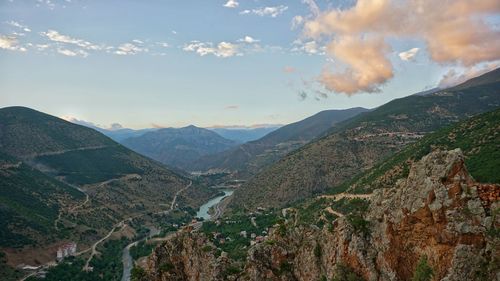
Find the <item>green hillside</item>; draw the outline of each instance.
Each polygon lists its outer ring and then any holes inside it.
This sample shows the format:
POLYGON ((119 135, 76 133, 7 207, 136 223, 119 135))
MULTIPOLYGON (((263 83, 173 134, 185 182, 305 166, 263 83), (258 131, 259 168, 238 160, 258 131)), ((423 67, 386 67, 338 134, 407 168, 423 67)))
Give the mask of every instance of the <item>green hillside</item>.
POLYGON ((34 163, 40 163, 50 167, 49 174, 54 168, 57 172, 54 175, 64 177, 66 181, 75 184, 89 184, 106 181, 112 178, 118 178, 130 174, 142 174, 143 172, 137 162, 141 160, 137 154, 119 145, 95 149, 69 151, 63 154, 47 155, 39 156, 34 159, 34 163))
POLYGON ((481 83, 468 83, 427 95, 413 95, 392 101, 372 111, 361 114, 334 127, 329 134, 291 153, 253 178, 235 193, 231 204, 233 208, 254 208, 258 206, 283 206, 301 199, 323 192, 329 188, 341 185, 345 181, 372 167, 380 161, 396 153, 407 145, 416 141, 426 134, 477 114, 493 110, 500 106, 500 83, 498 79, 500 70, 495 70, 476 80, 481 83), (473 85, 468 87, 463 85, 473 85))
POLYGON ((75 149, 80 149, 83 147, 97 147, 115 145, 115 142, 94 130, 89 128, 74 124, 53 116, 48 115, 26 107, 7 107, 0 109, 0 149, 11 155, 19 157, 31 157, 36 154, 54 152, 75 149))
POLYGON ((448 127, 426 136, 418 142, 410 145, 400 152, 346 183, 338 189, 333 189, 336 191, 349 188, 354 192, 365 193, 378 188, 385 188, 393 186, 396 180, 407 176, 411 163, 418 160, 432 150, 437 149, 449 150, 460 148, 466 157, 465 161, 468 169, 472 176, 478 181, 484 183, 500 183, 500 175, 497 168, 500 167, 500 109, 479 115, 455 125, 448 127))
POLYGON ((4 163, 0 168, 0 250, 16 248, 8 254, 9 259, 33 264, 36 257, 25 253, 34 249, 44 253, 57 242, 64 240, 75 241, 83 247, 88 246, 105 235, 115 223, 132 216, 164 211, 179 190, 184 190, 176 201, 182 206, 195 208, 217 192, 195 185, 184 191, 190 181, 155 161, 138 154, 115 142, 98 132, 31 109, 20 107, 0 108, 0 163, 4 163))
POLYGON ((57 218, 62 205, 75 204, 86 196, 83 193, 69 186, 51 178, 11 157, 0 152, 0 243, 0 247, 18 247, 29 244, 34 244, 39 240, 51 239, 52 234, 57 234, 54 228, 54 222, 57 218))

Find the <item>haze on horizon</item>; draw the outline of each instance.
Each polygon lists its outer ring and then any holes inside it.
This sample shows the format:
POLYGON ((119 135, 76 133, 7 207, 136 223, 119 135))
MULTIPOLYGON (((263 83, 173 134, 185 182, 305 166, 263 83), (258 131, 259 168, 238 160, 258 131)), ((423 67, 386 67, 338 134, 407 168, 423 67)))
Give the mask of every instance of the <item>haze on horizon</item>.
POLYGON ((373 108, 394 99, 438 86, 450 86, 500 66, 500 6, 496 0, 417 1, 353 0, 252 1, 222 0, 200 1, 173 1, 9 0, 0 2, 0 108, 15 105, 27 106, 57 116, 82 120, 107 127, 114 123, 131 128, 164 127, 179 127, 193 124, 202 127, 265 124, 288 124, 323 110, 356 107, 373 108))

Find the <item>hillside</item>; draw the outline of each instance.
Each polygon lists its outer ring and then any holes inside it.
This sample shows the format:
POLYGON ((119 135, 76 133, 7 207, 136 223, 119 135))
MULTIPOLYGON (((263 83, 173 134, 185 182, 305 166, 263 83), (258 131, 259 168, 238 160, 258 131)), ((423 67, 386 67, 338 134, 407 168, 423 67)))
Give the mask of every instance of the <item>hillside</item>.
POLYGON ((213 131, 225 138, 231 140, 241 143, 245 143, 251 141, 257 140, 274 131, 281 127, 276 125, 277 126, 273 126, 254 128, 206 128, 213 131))
POLYGON ((239 212, 218 223, 205 223, 200 232, 183 232, 157 247, 149 257, 145 270, 138 271, 136 276, 140 281, 181 280, 291 280, 295 281, 326 280, 380 281, 393 280, 496 280, 500 269, 498 258, 500 252, 499 221, 498 217, 500 193, 500 185, 477 182, 469 175, 461 149, 447 151, 439 150, 431 152, 412 164, 406 177, 389 187, 377 190, 370 197, 346 200, 333 197, 314 200, 304 206, 295 206, 274 212, 270 210, 255 212, 250 216, 243 216, 239 212), (240 234, 248 232, 263 234, 255 238, 240 234), (257 221, 253 226, 251 221, 257 221))
POLYGON ((48 242, 46 241, 54 238, 53 234, 57 234, 54 228, 54 223, 58 216, 60 209, 67 205, 76 204, 80 201, 84 201, 85 196, 83 193, 65 184, 51 178, 16 159, 0 152, 0 213, 1 217, 0 222, 0 247, 20 247, 26 245, 35 245, 40 241, 48 242))
POLYGON ((202 202, 208 199, 215 192, 196 186, 184 190, 189 185, 189 180, 171 171, 160 164, 136 153, 115 142, 98 132, 28 108, 18 107, 0 108, 0 151, 3 161, 7 163, 15 162, 17 166, 8 168, 0 176, 0 181, 3 186, 1 215, 6 226, 14 224, 5 235, 16 234, 20 242, 6 245, 9 260, 34 264, 33 258, 39 258, 39 262, 45 262, 44 258, 34 255, 25 255, 34 249, 26 246, 36 244, 38 253, 47 251, 53 259, 54 245, 67 238, 78 242, 83 247, 105 235, 113 224, 133 215, 164 210, 177 192, 183 190, 177 202, 185 206, 197 207, 202 202), (8 250, 14 246, 17 250, 8 250))
POLYGON ((498 173, 498 167, 500 167, 500 108, 471 118, 452 126, 443 129, 428 135, 421 140, 408 146, 400 152, 349 181, 345 183, 340 187, 332 191, 339 191, 343 189, 347 189, 352 192, 359 193, 368 193, 375 189, 386 188, 394 185, 398 179, 402 178, 407 176, 410 166, 432 150, 438 149, 445 150, 451 150, 460 148, 465 157, 465 163, 472 177, 476 180, 485 183, 495 183, 500 184, 500 176, 498 173))
POLYGON ((500 83, 498 79, 500 69, 479 77, 481 83, 466 87, 468 81, 462 85, 424 96, 414 95, 392 101, 372 111, 357 116, 335 127, 330 134, 307 145, 292 153, 253 178, 235 193, 231 204, 232 208, 254 208, 258 206, 282 206, 313 195, 339 185, 359 173, 372 167, 378 162, 394 154, 407 145, 414 142, 428 133, 479 113, 496 109, 500 104, 500 83))
POLYGON ((247 177, 260 171, 262 168, 275 162, 288 153, 302 146, 313 139, 320 136, 329 130, 338 123, 343 121, 368 110, 363 108, 352 108, 344 110, 331 110, 323 111, 305 119, 282 127, 257 140, 243 144, 231 150, 221 153, 205 157, 193 164, 193 169, 200 170, 223 170, 237 173, 243 177, 247 177))
POLYGON ((124 140, 129 138, 136 137, 140 136, 148 132, 154 131, 157 129, 152 128, 133 130, 135 129, 122 128, 124 129, 109 130, 107 129, 97 128, 98 131, 109 137, 115 141, 120 143, 124 140))
POLYGON ((191 162, 195 161, 201 157, 210 154, 221 152, 236 146, 236 142, 224 138, 210 130, 192 126, 181 128, 166 128, 146 133, 141 136, 125 139, 122 144, 137 152, 152 158, 167 165, 184 169, 188 169, 191 162))

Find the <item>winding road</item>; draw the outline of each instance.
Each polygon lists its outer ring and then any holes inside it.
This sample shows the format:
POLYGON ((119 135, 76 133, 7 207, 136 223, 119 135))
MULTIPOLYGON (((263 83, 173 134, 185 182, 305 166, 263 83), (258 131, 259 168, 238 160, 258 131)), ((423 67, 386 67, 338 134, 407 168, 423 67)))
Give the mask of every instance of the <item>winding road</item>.
MULTIPOLYGON (((83 270, 88 271, 90 262, 97 252, 96 247, 101 243, 108 239, 116 229, 117 227, 121 227, 122 229, 126 226, 125 221, 130 221, 133 219, 141 217, 146 215, 148 213, 143 213, 145 214, 141 214, 127 218, 121 221, 114 226, 107 235, 99 240, 95 243, 88 249, 84 251, 78 253, 76 254, 87 252, 90 248, 92 251, 90 257, 88 258, 83 270)), ((187 189, 192 186, 192 181, 190 181, 188 185, 182 189, 176 192, 172 201, 169 209, 165 211, 161 211, 153 214, 165 214, 171 211, 175 206, 176 201, 179 194, 187 189)), ((133 244, 139 241, 134 241, 136 242, 130 243, 133 244)), ((125 273, 125 269, 124 267, 124 271, 125 273)))
POLYGON ((372 194, 358 194, 342 193, 338 193, 340 194, 330 195, 321 195, 316 198, 321 198, 334 199, 334 201, 338 201, 345 198, 350 199, 370 199, 372 196, 372 194))
MULTIPOLYGON (((131 274, 131 270, 134 265, 132 257, 130 255, 130 248, 136 245, 140 242, 149 238, 153 236, 151 232, 147 237, 133 242, 127 245, 123 250, 122 258, 123 268, 122 281, 130 281, 131 274)), ((174 210, 178 196, 183 192, 192 186, 192 181, 190 181, 188 185, 176 192, 170 204, 170 206, 167 210, 154 213, 155 214, 166 214, 174 210)), ((152 241, 164 241, 170 239, 174 233, 161 238, 153 238, 152 241)), ((135 218, 139 216, 133 217, 135 218)))

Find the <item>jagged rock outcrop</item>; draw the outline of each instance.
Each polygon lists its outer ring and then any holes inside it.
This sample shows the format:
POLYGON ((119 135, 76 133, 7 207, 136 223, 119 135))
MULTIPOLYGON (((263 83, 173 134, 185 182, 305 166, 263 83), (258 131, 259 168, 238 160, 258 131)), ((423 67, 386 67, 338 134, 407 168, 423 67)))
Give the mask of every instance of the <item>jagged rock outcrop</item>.
MULTIPOLYGON (((250 248, 244 270, 236 280, 319 280, 324 277, 331 279, 335 274, 336 265, 342 264, 366 280, 411 280, 420 257, 425 255, 434 273, 433 280, 451 281, 456 280, 500 280, 500 239, 499 235, 500 219, 500 184, 481 184, 474 181, 467 171, 461 151, 457 149, 452 151, 435 151, 424 157, 412 166, 406 179, 399 180, 393 188, 376 190, 372 196, 370 206, 364 216, 368 224, 368 231, 361 231, 352 225, 347 217, 340 217, 333 222, 333 229, 287 225, 286 231, 270 231, 268 243, 261 243, 250 248)), ((230 262, 199 250, 209 242, 198 234, 186 234, 156 250, 150 261, 149 273, 152 280, 229 280, 220 268, 230 262), (170 273, 159 272, 159 268, 164 261, 175 265, 170 273)))
POLYGON ((232 280, 227 278, 226 269, 228 265, 228 261, 226 257, 221 256, 215 257, 215 247, 204 235, 196 233, 183 232, 164 242, 161 246, 156 248, 148 260, 148 275, 144 276, 142 280, 199 280, 232 280))

